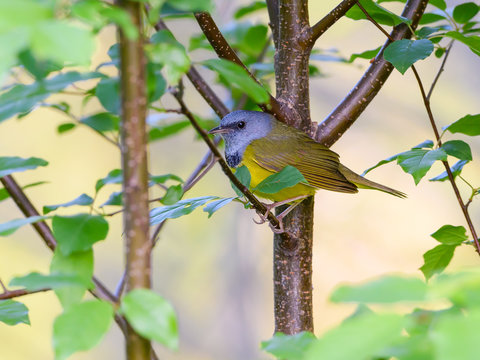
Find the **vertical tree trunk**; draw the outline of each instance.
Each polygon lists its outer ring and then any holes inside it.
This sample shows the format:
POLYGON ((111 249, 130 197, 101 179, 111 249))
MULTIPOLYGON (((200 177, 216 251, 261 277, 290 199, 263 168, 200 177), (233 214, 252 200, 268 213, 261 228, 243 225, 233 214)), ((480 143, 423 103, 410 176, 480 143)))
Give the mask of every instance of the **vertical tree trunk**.
MULTIPOLYGON (((126 241, 126 290, 130 291, 137 288, 150 288, 151 283, 150 276, 151 265, 150 261, 151 245, 149 237, 148 180, 145 121, 147 101, 145 91, 145 66, 146 62, 143 50, 143 40, 141 14, 142 4, 134 1, 120 0, 119 4, 130 16, 138 31, 139 35, 137 39, 128 39, 122 31, 120 31, 120 51, 121 67, 120 71, 122 102, 121 148, 122 152, 122 165, 124 180, 123 192, 124 206, 124 234, 126 241)), ((150 360, 151 347, 149 341, 143 338, 129 327, 126 338, 127 360, 150 360)))
MULTIPOLYGON (((283 223, 286 233, 274 236, 274 295, 275 331, 292 334, 302 331, 313 331, 312 290, 312 266, 313 210, 314 198, 310 197, 304 201, 298 206, 285 218, 283 223)), ((310 45, 301 45, 298 40, 302 32, 309 27, 308 16, 308 4, 306 0, 275 0, 267 1, 274 41, 276 48, 275 63, 276 85, 276 97, 289 112, 295 114, 295 122, 290 125, 307 132, 310 128, 309 87, 309 68, 310 45)), ((283 210, 279 209, 277 213, 283 210)))

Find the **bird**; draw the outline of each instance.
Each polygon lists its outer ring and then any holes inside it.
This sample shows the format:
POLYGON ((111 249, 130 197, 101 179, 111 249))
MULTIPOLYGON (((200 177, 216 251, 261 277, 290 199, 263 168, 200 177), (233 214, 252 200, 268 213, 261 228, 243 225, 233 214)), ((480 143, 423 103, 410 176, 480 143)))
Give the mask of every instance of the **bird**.
POLYGON ((317 190, 322 189, 344 193, 357 193, 359 188, 378 190, 402 198, 407 197, 404 193, 369 180, 349 169, 340 163, 338 154, 311 138, 305 133, 279 121, 271 114, 258 111, 237 110, 230 113, 221 119, 220 125, 210 130, 209 134, 220 134, 225 142, 225 159, 230 168, 234 169, 245 164, 251 175, 250 187, 256 196, 273 201, 268 208, 270 209, 279 205, 295 203, 309 196, 314 195, 317 190), (301 182, 272 194, 262 193, 254 188, 269 176, 282 170, 289 165, 295 167, 304 177, 307 182, 301 182))

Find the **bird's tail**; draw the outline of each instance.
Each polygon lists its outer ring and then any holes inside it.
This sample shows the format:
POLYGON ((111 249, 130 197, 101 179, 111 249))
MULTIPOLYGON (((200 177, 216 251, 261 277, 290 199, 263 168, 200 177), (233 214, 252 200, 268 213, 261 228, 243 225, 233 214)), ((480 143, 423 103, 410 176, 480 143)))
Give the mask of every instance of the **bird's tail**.
POLYGON ((367 179, 364 177, 357 174, 346 167, 340 164, 339 170, 345 177, 349 181, 358 186, 356 187, 367 189, 373 189, 381 191, 401 198, 405 198, 408 196, 404 193, 396 190, 383 185, 379 184, 367 179))

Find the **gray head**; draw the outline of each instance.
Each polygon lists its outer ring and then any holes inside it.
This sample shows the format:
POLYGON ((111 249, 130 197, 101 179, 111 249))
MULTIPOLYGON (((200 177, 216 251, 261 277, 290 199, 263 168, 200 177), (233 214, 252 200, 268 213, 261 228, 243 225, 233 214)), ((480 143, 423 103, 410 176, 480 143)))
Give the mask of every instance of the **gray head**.
POLYGON ((272 123, 274 119, 272 115, 263 112, 240 110, 229 113, 222 119, 219 126, 210 130, 209 134, 221 134, 225 141, 225 155, 227 163, 231 167, 235 167, 239 165, 242 160, 246 147, 254 140, 262 138, 268 135, 272 128, 272 123))

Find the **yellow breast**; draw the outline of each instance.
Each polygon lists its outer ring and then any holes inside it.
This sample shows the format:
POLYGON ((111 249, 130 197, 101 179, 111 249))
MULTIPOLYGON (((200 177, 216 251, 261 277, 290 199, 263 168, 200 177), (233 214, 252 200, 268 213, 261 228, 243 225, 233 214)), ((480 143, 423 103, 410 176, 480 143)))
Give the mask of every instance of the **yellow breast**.
MULTIPOLYGON (((251 182, 250 186, 252 189, 269 176, 275 173, 260 166, 255 160, 255 154, 251 146, 248 146, 245 151, 241 165, 245 165, 248 169, 251 175, 251 182)), ((253 190, 253 193, 259 197, 268 199, 276 202, 304 195, 313 195, 316 189, 314 187, 300 183, 296 185, 282 190, 274 194, 268 194, 253 190)))

